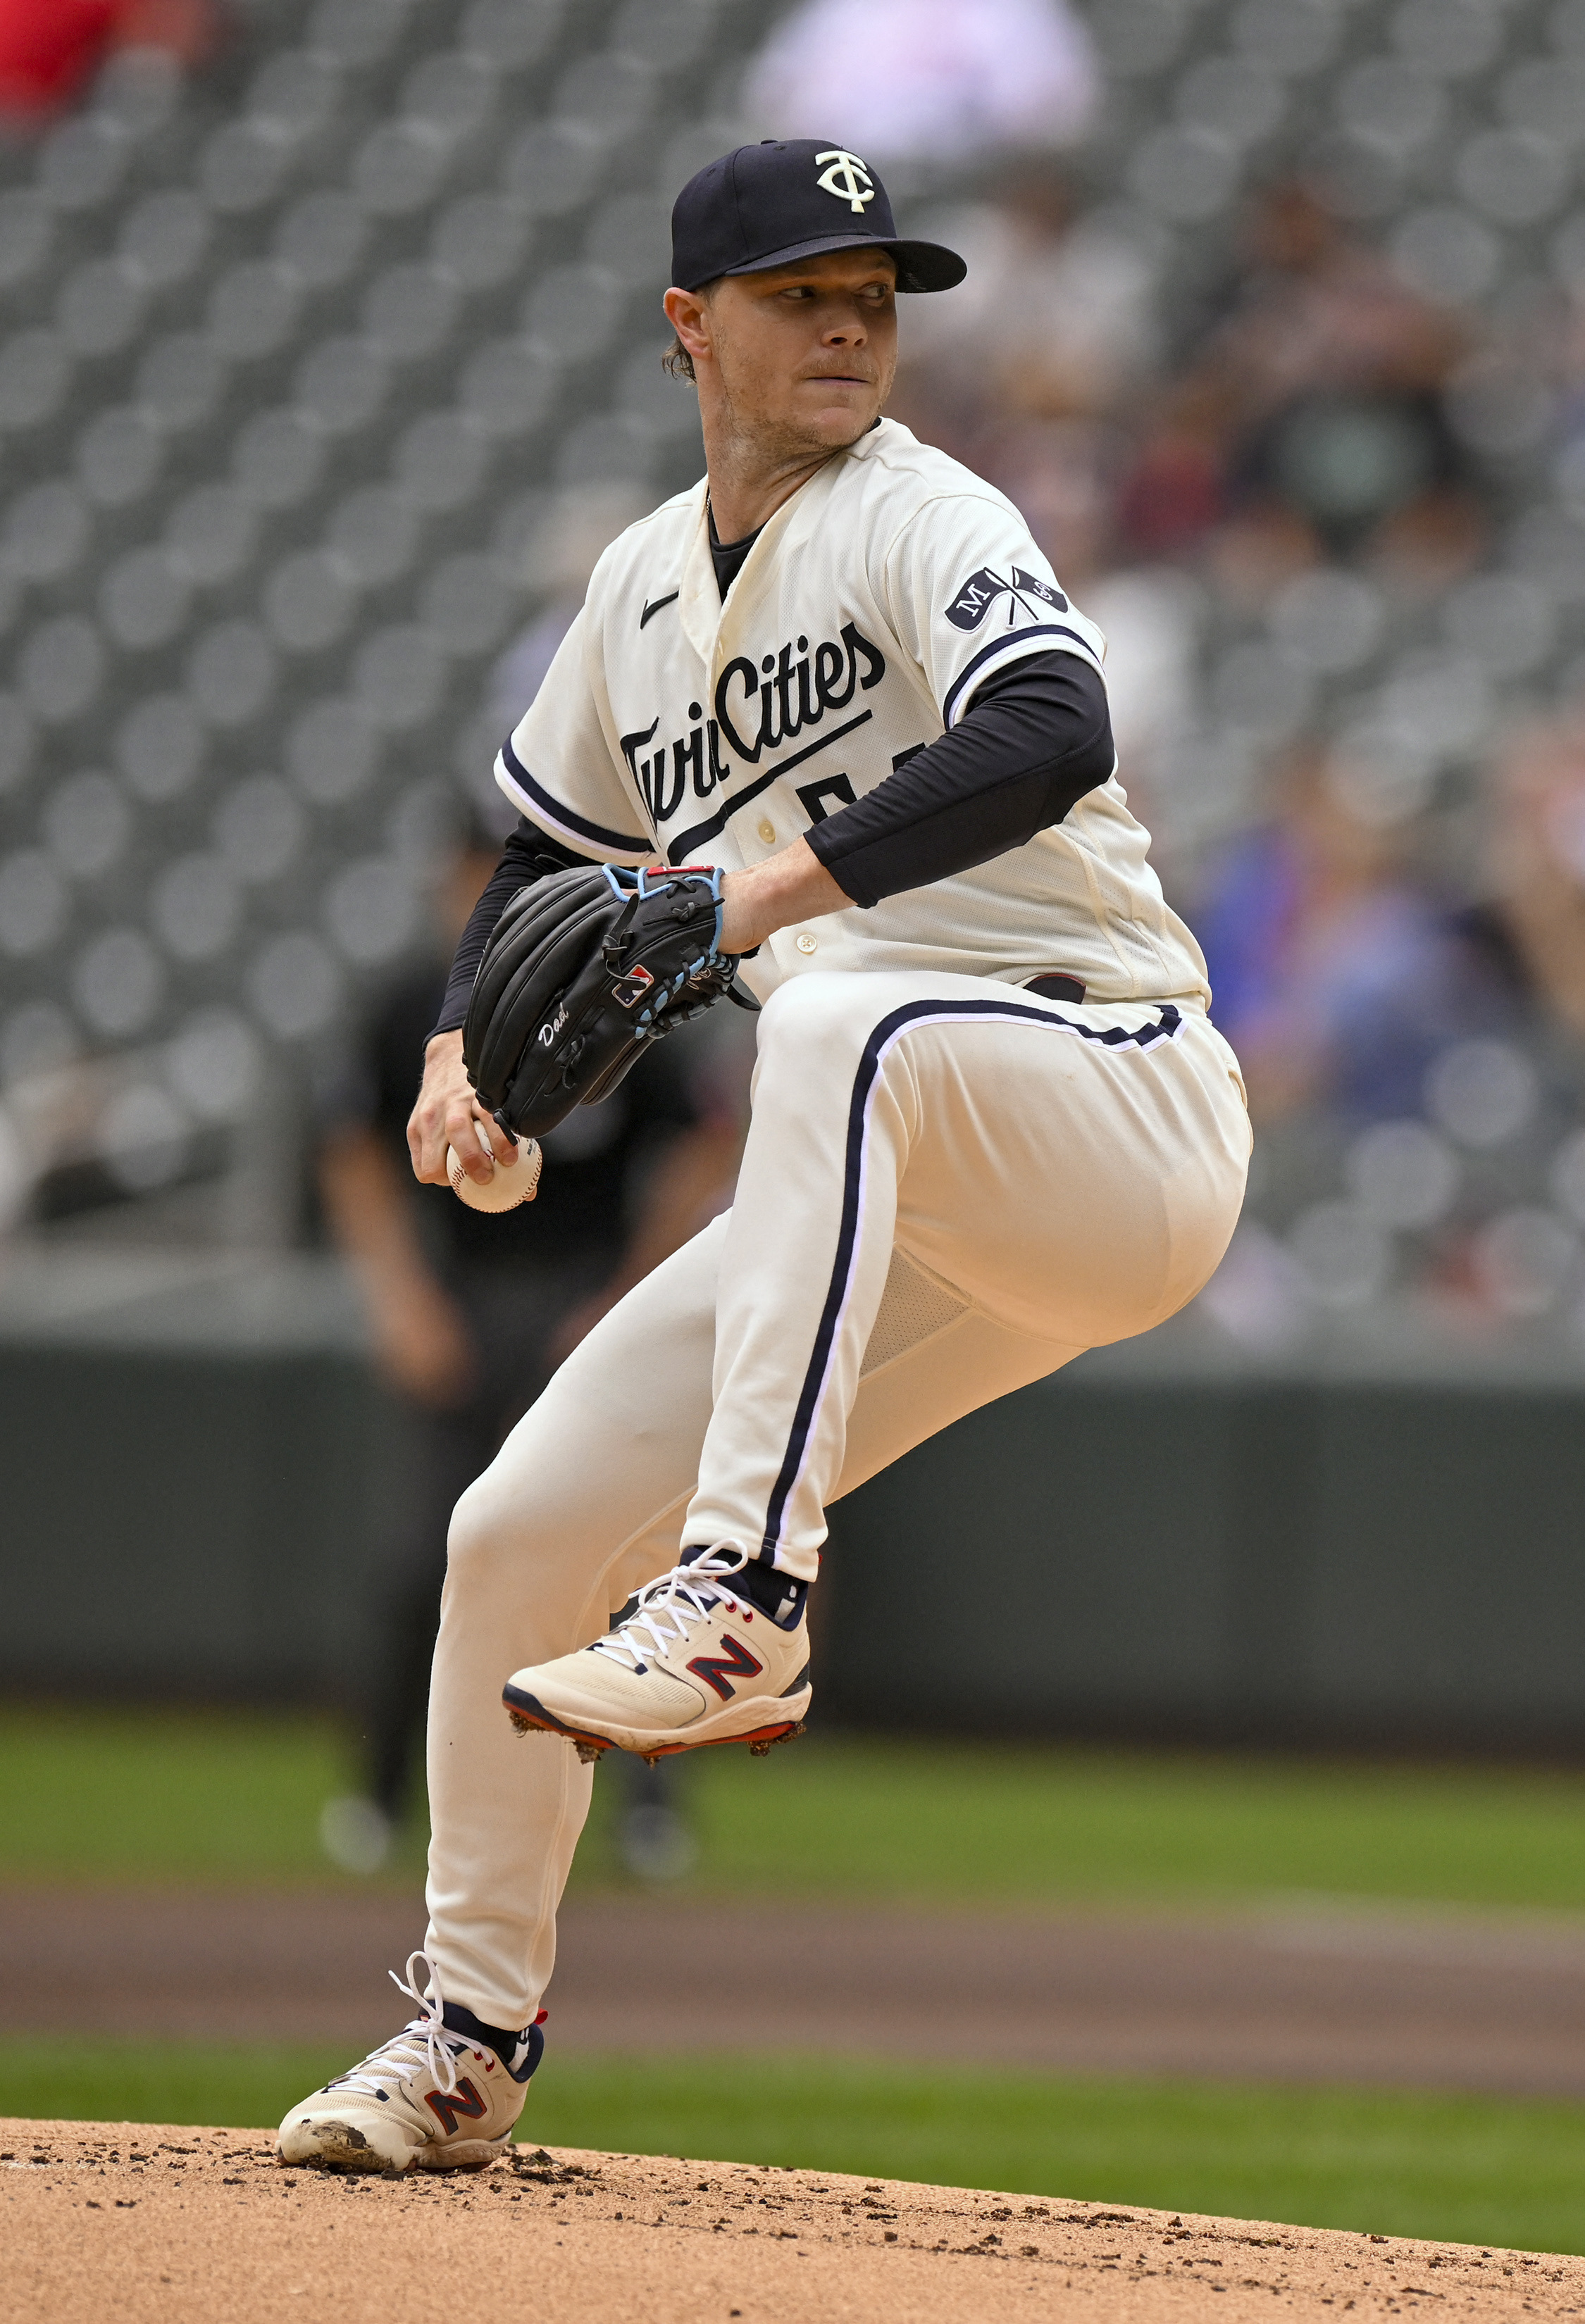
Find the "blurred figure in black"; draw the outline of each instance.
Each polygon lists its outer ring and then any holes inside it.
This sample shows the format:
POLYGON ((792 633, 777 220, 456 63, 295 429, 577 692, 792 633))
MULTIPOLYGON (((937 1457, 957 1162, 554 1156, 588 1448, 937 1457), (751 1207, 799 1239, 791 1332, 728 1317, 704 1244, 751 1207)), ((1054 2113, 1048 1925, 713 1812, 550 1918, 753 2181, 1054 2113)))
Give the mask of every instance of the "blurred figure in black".
MULTIPOLYGON (((685 1033, 657 1047, 601 1106, 578 1110, 543 1141, 544 1165, 535 1202, 504 1216, 472 1213, 445 1189, 418 1185, 411 1173, 404 1129, 455 940, 499 857, 499 840, 481 828, 470 834, 439 890, 433 952, 400 971, 368 1011, 328 1093, 319 1164, 319 1186, 330 1233, 357 1269, 366 1304, 375 1361, 403 1411, 408 1485, 372 1618, 377 1646, 366 1665, 378 1674, 367 1707, 365 1795, 329 1802, 320 1825, 326 1851, 347 1869, 374 1870, 383 1859, 408 1799, 422 1737, 450 1510, 559 1365, 608 1306, 729 1202, 741 1135, 728 1076, 710 1076, 709 1049, 685 1033)), ((642 1877, 668 1878, 688 1869, 694 1846, 672 1796, 672 1762, 652 1771, 631 1761, 619 1837, 626 1867, 642 1877)))

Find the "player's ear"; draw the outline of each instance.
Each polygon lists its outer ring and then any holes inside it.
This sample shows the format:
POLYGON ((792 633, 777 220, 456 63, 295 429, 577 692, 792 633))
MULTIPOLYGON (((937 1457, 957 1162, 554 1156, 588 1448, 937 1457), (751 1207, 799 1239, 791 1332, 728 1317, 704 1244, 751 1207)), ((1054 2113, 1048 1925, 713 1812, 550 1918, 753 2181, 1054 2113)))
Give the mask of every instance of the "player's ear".
POLYGON ((672 288, 667 290, 663 302, 665 313, 682 348, 692 361, 712 353, 708 297, 708 290, 692 291, 672 288))

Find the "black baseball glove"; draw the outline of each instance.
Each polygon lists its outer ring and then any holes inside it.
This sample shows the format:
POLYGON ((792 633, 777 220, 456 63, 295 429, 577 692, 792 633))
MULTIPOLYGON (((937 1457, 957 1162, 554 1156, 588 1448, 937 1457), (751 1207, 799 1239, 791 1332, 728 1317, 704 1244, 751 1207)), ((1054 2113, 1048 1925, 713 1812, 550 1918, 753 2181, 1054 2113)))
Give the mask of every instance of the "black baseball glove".
POLYGON ((477 976, 464 1028, 463 1058, 480 1101, 512 1134, 533 1139, 554 1128, 576 1105, 602 1100, 652 1043, 728 995, 749 1007, 756 1005, 732 990, 738 959, 719 951, 721 872, 712 867, 638 871, 607 868, 567 870, 520 891, 505 908, 487 945, 477 976))

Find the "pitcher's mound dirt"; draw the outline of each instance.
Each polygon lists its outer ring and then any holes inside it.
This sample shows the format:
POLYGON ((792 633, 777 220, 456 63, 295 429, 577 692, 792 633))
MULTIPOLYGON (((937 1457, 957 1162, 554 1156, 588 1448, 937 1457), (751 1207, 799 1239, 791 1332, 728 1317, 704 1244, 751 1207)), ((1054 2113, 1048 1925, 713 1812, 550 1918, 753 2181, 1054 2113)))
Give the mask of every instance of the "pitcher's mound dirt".
POLYGON ((1503 2252, 779 2169, 517 2147, 509 2161, 480 2173, 346 2179, 282 2167, 267 2132, 0 2120, 0 2318, 64 2324, 262 2324, 329 2317, 339 2324, 417 2324, 475 2315, 552 2324, 1033 2324, 1065 2302, 1097 2324, 1223 2324, 1271 2314, 1274 2296, 1289 2310, 1383 2316, 1432 2303, 1460 2313, 1528 2319, 1578 2315, 1585 2305, 1585 2260, 1503 2252))

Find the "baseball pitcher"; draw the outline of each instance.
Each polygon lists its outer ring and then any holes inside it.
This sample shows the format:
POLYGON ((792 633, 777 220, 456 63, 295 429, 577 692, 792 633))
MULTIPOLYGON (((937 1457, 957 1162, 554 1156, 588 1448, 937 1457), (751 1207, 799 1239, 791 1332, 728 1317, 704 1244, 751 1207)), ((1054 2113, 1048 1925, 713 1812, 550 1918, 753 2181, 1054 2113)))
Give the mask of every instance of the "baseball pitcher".
POLYGON ((496 779, 523 817, 462 942, 408 1132, 421 1180, 529 1169, 533 1135, 605 1092, 668 1025, 730 994, 761 1006, 752 1120, 735 1205, 622 1299, 579 1346, 455 1511, 430 1708, 430 1932, 408 1966, 412 2024, 285 2118, 280 2149, 289 2162, 390 2172, 484 2164, 509 2140, 539 2056, 558 1903, 604 1750, 659 1755, 737 1741, 759 1750, 797 1731, 812 1695, 806 1613, 832 1501, 961 1415, 1172 1315, 1206 1283, 1228 1242, 1244 1189, 1250 1136, 1236 1058, 1210 1022, 1202 954, 1165 900, 1116 773, 1098 631, 1071 602, 1017 511, 998 491, 883 416, 895 364, 897 298, 947 290, 966 270, 950 250, 899 236, 876 172, 835 143, 788 140, 740 148, 698 173, 676 200, 668 317, 700 401, 708 475, 613 543, 532 707, 500 751, 496 779))

